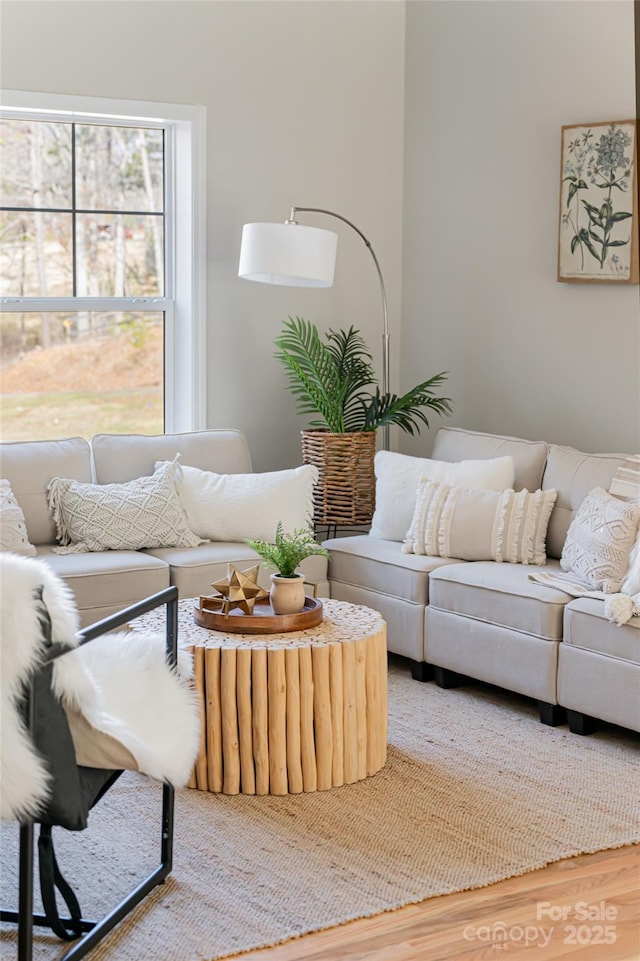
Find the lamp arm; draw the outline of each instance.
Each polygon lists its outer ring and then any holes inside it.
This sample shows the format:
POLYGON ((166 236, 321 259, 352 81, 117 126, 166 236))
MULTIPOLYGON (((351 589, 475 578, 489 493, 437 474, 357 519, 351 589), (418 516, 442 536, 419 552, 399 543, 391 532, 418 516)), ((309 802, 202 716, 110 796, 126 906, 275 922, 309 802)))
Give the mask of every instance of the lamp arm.
MULTIPOLYGON (((302 207, 295 206, 291 208, 290 218, 287 223, 297 223, 295 216, 298 211, 318 213, 333 217, 347 224, 360 236, 368 249, 373 259, 379 279, 383 306, 383 330, 382 339, 383 343, 382 360, 382 392, 387 393, 389 389, 389 345, 388 312, 386 291, 382 273, 378 259, 369 240, 357 226, 345 217, 333 211, 321 208, 302 207)), ((389 438, 389 429, 386 425, 383 429, 384 447, 388 450, 389 438)))

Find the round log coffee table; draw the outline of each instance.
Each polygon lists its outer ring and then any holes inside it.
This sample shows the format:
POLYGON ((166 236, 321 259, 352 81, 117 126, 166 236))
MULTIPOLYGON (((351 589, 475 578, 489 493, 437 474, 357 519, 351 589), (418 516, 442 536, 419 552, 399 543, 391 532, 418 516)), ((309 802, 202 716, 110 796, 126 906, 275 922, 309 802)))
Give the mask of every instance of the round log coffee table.
MULTIPOLYGON (((267 635, 230 633, 202 628, 193 621, 194 599, 179 601, 179 641, 194 652, 195 687, 201 696, 202 742, 189 787, 227 794, 285 794, 324 790, 361 780, 379 771, 386 762, 387 718, 387 668, 386 625, 380 614, 372 609, 339 601, 323 600, 323 623, 307 630, 267 635)), ((164 612, 152 612, 131 623, 132 629, 159 630, 163 627, 164 612)))

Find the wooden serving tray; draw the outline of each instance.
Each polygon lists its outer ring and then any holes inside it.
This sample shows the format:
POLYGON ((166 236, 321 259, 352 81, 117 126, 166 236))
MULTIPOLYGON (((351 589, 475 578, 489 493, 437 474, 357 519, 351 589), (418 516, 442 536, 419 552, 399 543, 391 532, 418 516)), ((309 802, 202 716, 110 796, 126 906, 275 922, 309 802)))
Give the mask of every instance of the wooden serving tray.
POLYGON ((206 609, 206 596, 201 607, 199 598, 194 601, 194 621, 201 627, 226 633, 267 634, 276 634, 309 629, 320 624, 323 619, 323 606, 320 600, 310 597, 305 597, 305 603, 302 611, 296 614, 278 615, 274 613, 268 600, 256 601, 252 615, 246 614, 238 608, 232 608, 227 617, 219 610, 206 609))

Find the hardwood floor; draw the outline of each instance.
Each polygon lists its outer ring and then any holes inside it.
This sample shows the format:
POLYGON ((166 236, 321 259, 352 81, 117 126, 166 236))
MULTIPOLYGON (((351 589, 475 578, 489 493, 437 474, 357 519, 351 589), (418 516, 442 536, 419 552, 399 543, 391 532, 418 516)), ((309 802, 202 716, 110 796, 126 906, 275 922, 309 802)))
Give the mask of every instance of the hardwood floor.
POLYGON ((485 961, 502 957, 532 961, 640 961, 640 845, 586 855, 555 863, 543 869, 472 891, 455 893, 296 939, 279 946, 237 955, 235 961, 413 961, 485 961), (559 918, 564 908, 565 918, 559 918))

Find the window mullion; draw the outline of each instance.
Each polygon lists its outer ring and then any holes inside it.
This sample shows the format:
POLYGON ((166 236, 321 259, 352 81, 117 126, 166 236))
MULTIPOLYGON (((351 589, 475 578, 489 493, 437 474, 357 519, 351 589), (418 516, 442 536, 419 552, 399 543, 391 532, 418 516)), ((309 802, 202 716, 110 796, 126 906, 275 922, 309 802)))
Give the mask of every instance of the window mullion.
POLYGON ((72 204, 72 291, 74 298, 77 296, 77 239, 76 194, 76 122, 71 124, 71 182, 72 204))

